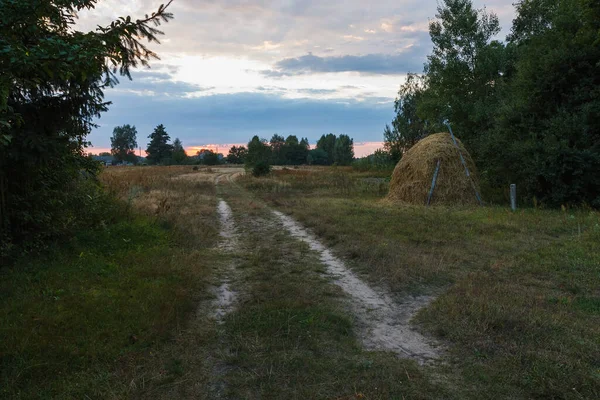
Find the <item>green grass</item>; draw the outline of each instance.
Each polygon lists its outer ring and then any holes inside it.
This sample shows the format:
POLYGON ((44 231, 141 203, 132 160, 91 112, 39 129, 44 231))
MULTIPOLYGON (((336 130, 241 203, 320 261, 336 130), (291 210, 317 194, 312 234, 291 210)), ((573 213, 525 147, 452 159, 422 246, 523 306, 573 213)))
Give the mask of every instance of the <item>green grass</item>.
POLYGON ((349 172, 343 180, 337 177, 340 171, 315 173, 285 171, 275 173, 268 184, 247 178, 241 182, 257 196, 293 216, 316 233, 366 279, 378 284, 384 284, 397 293, 438 293, 439 298, 416 318, 422 329, 448 344, 449 354, 444 379, 456 397, 477 399, 548 398, 588 399, 600 398, 600 316, 598 312, 600 300, 600 214, 589 210, 567 210, 563 211, 524 209, 514 213, 503 207, 470 208, 401 206, 384 202, 379 189, 355 190, 364 176, 349 172))
POLYGON ((227 197, 241 226, 245 227, 244 258, 238 269, 243 276, 241 285, 243 300, 238 309, 227 316, 223 329, 227 366, 225 398, 264 399, 418 399, 452 397, 446 390, 433 382, 414 361, 401 359, 390 353, 365 351, 357 338, 352 313, 344 307, 345 296, 338 287, 332 284, 324 273, 324 268, 305 243, 299 242, 280 230, 280 226, 264 220, 273 217, 240 191, 227 197))
POLYGON ((523 210, 513 213, 504 208, 403 207, 382 201, 388 182, 383 174, 357 173, 345 168, 281 170, 264 179, 244 178, 240 182, 246 189, 225 183, 217 190, 209 180, 176 181, 172 168, 115 169, 109 177, 125 198, 135 185, 137 196, 129 202, 146 214, 77 234, 73 241, 52 249, 47 255, 28 258, 0 269, 0 398, 120 398, 172 399, 191 398, 305 399, 591 399, 600 398, 600 214, 589 210, 523 210), (432 293, 439 297, 415 317, 418 328, 445 344, 444 363, 422 366, 389 353, 364 351, 358 338, 355 320, 344 293, 330 281, 316 255, 273 223, 266 205, 284 211, 310 228, 365 280, 399 294, 432 293), (218 228, 215 211, 217 194, 231 205, 240 234, 240 248, 232 255, 217 248, 218 228), (231 286, 238 292, 237 308, 218 326, 212 317, 210 285, 218 286, 228 266, 235 265, 231 286))
POLYGON ((48 255, 19 260, 15 265, 0 268, 0 398, 122 398, 129 390, 128 384, 135 373, 136 360, 157 348, 174 333, 173 327, 182 323, 194 304, 194 292, 202 286, 202 268, 193 273, 185 265, 190 258, 175 248, 171 233, 155 223, 140 217, 78 234, 72 242, 55 248, 48 255))

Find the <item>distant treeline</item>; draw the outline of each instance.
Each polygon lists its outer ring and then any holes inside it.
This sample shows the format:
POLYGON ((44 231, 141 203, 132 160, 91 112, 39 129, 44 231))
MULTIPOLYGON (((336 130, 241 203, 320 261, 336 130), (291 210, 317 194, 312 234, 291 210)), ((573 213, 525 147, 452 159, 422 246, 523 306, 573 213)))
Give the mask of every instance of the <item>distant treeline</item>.
POLYGON ((270 165, 300 165, 304 164, 317 165, 350 165, 354 158, 353 139, 343 134, 337 136, 331 133, 320 137, 314 149, 310 149, 308 139, 304 138, 300 140, 294 135, 290 135, 286 138, 278 134, 274 134, 270 141, 254 136, 249 142, 247 147, 241 146, 232 146, 226 159, 228 163, 253 165, 257 163, 262 163, 270 165))
POLYGON ((137 130, 135 126, 126 125, 115 127, 111 139, 111 153, 102 153, 93 157, 106 164, 119 165, 127 164, 172 165, 191 165, 195 164, 216 165, 224 161, 224 156, 209 149, 203 149, 199 151, 193 156, 187 155, 180 139, 176 138, 172 143, 164 125, 159 124, 148 137, 150 141, 145 151, 146 157, 137 156, 135 153, 137 146, 137 130))
POLYGON ((440 4, 436 18, 428 25, 433 47, 422 74, 410 74, 395 103, 396 117, 384 131, 385 149, 395 162, 418 140, 431 133, 449 130, 442 122, 448 120, 455 133, 466 145, 476 161, 488 198, 501 197, 511 183, 516 183, 523 200, 554 206, 566 204, 586 204, 600 208, 600 0, 522 0, 515 3, 516 15, 505 43, 494 39, 500 31, 499 19, 492 13, 474 9, 471 0, 445 0, 440 4))

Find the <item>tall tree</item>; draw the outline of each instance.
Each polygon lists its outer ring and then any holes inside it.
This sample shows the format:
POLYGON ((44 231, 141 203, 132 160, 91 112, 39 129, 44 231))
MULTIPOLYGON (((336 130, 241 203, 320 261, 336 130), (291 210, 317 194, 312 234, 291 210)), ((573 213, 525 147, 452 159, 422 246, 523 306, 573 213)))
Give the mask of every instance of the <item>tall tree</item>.
POLYGON ((111 153, 117 162, 126 162, 137 163, 137 158, 135 154, 135 150, 137 146, 137 131, 135 126, 126 125, 115 127, 111 139, 111 153))
POLYGON ((247 150, 246 147, 242 146, 232 146, 230 149, 226 159, 228 163, 233 164, 242 164, 246 161, 245 160, 247 154, 247 150))
POLYGON ((433 129, 445 130, 441 122, 447 119, 451 122, 457 133, 468 145, 475 145, 479 134, 490 129, 493 125, 493 116, 498 104, 497 90, 502 79, 505 53, 503 44, 492 40, 500 31, 499 20, 495 14, 473 8, 472 0, 445 0, 439 5, 435 21, 430 22, 429 33, 434 46, 425 66, 425 85, 427 89, 420 100, 419 116, 430 123, 433 129))
POLYGON ((517 13, 509 39, 508 48, 515 56, 499 115, 497 128, 487 138, 485 157, 490 169, 493 184, 505 186, 509 183, 518 183, 522 194, 546 204, 555 206, 567 203, 575 204, 584 202, 600 208, 600 96, 600 3, 587 0, 523 0, 516 3, 517 13))
POLYGON ((98 27, 94 32, 81 32, 76 30, 76 12, 85 9, 93 9, 99 0, 21 0, 17 1, 0 1, 0 63, 2 72, 0 76, 0 241, 35 243, 37 239, 69 232, 74 224, 88 217, 86 203, 96 196, 77 196, 74 191, 84 169, 93 175, 96 167, 85 155, 86 137, 94 125, 92 121, 109 107, 103 96, 104 88, 118 84, 115 73, 130 77, 130 69, 158 57, 140 41, 145 40, 158 42, 157 37, 161 33, 155 25, 173 18, 163 5, 156 12, 142 19, 121 18, 105 27, 98 27))
POLYGON ((285 160, 285 164, 290 165, 299 165, 303 164, 307 162, 308 150, 308 142, 304 140, 300 143, 295 135, 289 135, 286 139, 284 144, 283 151, 284 156, 285 160))
POLYGON ((180 139, 176 138, 173 143, 172 157, 171 157, 174 164, 176 164, 180 165, 185 163, 187 159, 187 155, 180 139))
POLYGON ((270 147, 265 139, 261 139, 257 136, 254 136, 248 144, 248 150, 245 161, 246 168, 252 171, 253 175, 258 176, 264 175, 270 173, 272 156, 270 147))
POLYGON ((200 159, 202 164, 211 166, 220 164, 222 156, 222 154, 214 152, 213 150, 207 149, 203 149, 197 153, 200 159))
POLYGON ((284 149, 285 141, 284 137, 278 134, 274 134, 270 141, 270 145, 272 153, 272 163, 276 165, 282 165, 286 164, 286 157, 284 149))
POLYGON ((327 155, 329 165, 333 164, 334 160, 334 150, 336 139, 336 135, 329 133, 329 134, 321 136, 317 143, 316 148, 323 150, 327 155))
POLYGON ((351 164, 354 158, 354 154, 353 139, 346 135, 342 134, 335 140, 334 151, 334 160, 337 165, 341 165, 346 166, 351 164))
POLYGON ((425 90, 423 77, 409 72, 406 82, 400 87, 397 98, 395 101, 395 108, 396 116, 392 122, 392 127, 386 126, 384 133, 384 147, 387 152, 395 163, 399 161, 403 153, 415 144, 416 142, 430 133, 426 121, 419 117, 418 112, 418 106, 425 90))
POLYGON ((166 131, 165 126, 160 123, 148 137, 151 139, 146 150, 148 162, 152 164, 159 164, 169 162, 171 158, 173 150, 173 145, 169 144, 170 137, 166 131))
POLYGON ((328 165, 328 155, 323 149, 317 148, 310 150, 307 159, 307 163, 310 165, 328 165))

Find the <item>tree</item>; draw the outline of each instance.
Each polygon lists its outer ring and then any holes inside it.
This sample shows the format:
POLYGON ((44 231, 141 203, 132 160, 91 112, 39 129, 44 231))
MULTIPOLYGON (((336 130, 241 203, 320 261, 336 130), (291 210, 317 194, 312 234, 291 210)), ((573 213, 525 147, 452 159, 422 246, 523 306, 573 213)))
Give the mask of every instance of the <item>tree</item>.
POLYGON ((500 32, 499 20, 495 14, 473 8, 471 0, 444 0, 438 7, 436 19, 430 23, 429 32, 434 47, 425 66, 424 83, 426 90, 420 95, 418 110, 419 118, 429 122, 431 129, 447 130, 441 123, 446 119, 451 122, 456 132, 472 151, 476 151, 477 141, 481 133, 490 129, 494 124, 493 116, 498 106, 497 92, 501 86, 502 77, 505 66, 505 53, 503 44, 491 39, 500 32))
POLYGON ((283 136, 276 134, 274 134, 270 141, 270 145, 272 153, 272 163, 276 165, 283 165, 287 163, 286 156, 285 151, 284 153, 285 140, 283 136))
POLYGON ((336 139, 336 135, 331 133, 329 134, 321 136, 317 143, 316 148, 323 150, 327 153, 328 161, 328 165, 333 164, 334 160, 334 150, 336 139))
POLYGON ((148 137, 151 139, 146 150, 148 162, 151 164, 156 164, 167 163, 171 160, 173 149, 173 145, 169 144, 170 137, 166 131, 164 125, 160 124, 154 130, 148 137))
POLYGON ((246 169, 252 170, 253 175, 260 176, 268 174, 271 169, 271 149, 264 138, 261 140, 258 136, 254 136, 248 144, 248 151, 245 162, 246 169))
POLYGON ((346 166, 351 164, 354 158, 353 140, 347 135, 342 134, 336 139, 334 149, 334 160, 337 165, 341 165, 346 166))
POLYGON ((180 139, 176 138, 173 143, 173 147, 172 154, 171 158, 173 163, 177 165, 185 164, 187 160, 187 155, 180 139))
POLYGON ((126 162, 137 163, 137 158, 135 154, 135 150, 137 146, 137 131, 135 126, 123 125, 114 128, 112 137, 111 138, 111 153, 117 162, 126 162))
POLYGON ((92 120, 107 110, 109 104, 103 98, 104 88, 118 84, 115 73, 130 77, 130 69, 147 63, 157 55, 145 47, 141 40, 156 42, 161 33, 156 26, 161 22, 167 22, 172 16, 163 5, 156 12, 142 19, 121 18, 105 27, 99 27, 93 32, 80 32, 76 30, 76 12, 85 9, 93 9, 98 0, 21 0, 0 2, 0 63, 1 67, 0 82, 0 251, 12 245, 26 242, 30 246, 41 240, 72 232, 74 226, 89 220, 92 215, 90 203, 99 198, 93 191, 98 190, 90 183, 83 186, 81 170, 85 170, 90 177, 97 172, 97 164, 85 156, 86 138, 94 124, 92 120))
POLYGON ((242 146, 232 146, 230 149, 226 159, 228 163, 233 164, 242 164, 246 161, 245 160, 247 154, 247 150, 246 147, 242 146))
POLYGON ((289 135, 286 139, 284 145, 282 149, 283 157, 286 165, 300 165, 306 163, 309 149, 308 140, 303 138, 300 143, 295 135, 289 135))
POLYGON ((486 136, 484 156, 492 185, 504 186, 517 182, 523 197, 553 206, 569 203, 574 204, 585 203, 600 208, 600 108, 600 7, 598 2, 586 0, 567 0, 559 2, 547 0, 523 0, 516 3, 517 13, 509 39, 508 48, 513 56, 510 71, 502 98, 503 106, 499 111, 496 128, 486 136))
POLYGON ((313 165, 328 165, 328 155, 323 149, 317 148, 314 149, 309 151, 309 156, 308 154, 307 160, 308 164, 313 165))
POLYGON ((201 163, 205 165, 216 165, 220 164, 221 159, 222 155, 215 152, 209 149, 204 149, 200 151, 199 150, 198 155, 201 160, 201 163))
POLYGON ((415 144, 416 142, 430 133, 426 121, 419 117, 418 112, 418 106, 425 90, 423 77, 409 72, 406 82, 400 87, 397 98, 395 101, 395 108, 396 116, 392 122, 392 129, 387 124, 384 133, 384 148, 395 163, 399 161, 403 153, 415 144))

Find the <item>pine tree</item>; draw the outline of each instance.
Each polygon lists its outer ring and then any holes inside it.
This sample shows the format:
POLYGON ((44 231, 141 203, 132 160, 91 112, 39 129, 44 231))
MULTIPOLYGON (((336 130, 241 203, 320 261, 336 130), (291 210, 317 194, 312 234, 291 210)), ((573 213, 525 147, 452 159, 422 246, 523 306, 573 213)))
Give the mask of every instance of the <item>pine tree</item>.
POLYGON ((149 164, 163 164, 171 160, 174 146, 169 144, 170 137, 166 131, 164 125, 160 124, 154 130, 151 135, 148 136, 151 140, 146 151, 149 164))
POLYGON ((173 163, 179 165, 184 164, 187 158, 187 156, 184 148, 179 138, 176 138, 173 143, 172 159, 173 163))

